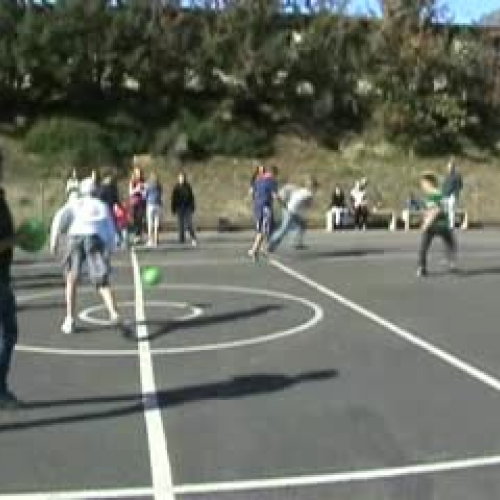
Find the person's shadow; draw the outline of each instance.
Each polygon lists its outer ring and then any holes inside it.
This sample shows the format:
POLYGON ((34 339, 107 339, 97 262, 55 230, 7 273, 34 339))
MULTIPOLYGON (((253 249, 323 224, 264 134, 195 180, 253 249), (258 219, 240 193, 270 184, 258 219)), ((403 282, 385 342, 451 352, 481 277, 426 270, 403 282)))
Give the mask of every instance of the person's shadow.
POLYGON ((286 390, 299 384, 324 382, 338 377, 338 373, 335 369, 306 372, 296 375, 272 374, 259 374, 239 376, 226 380, 159 391, 151 394, 131 394, 69 399, 32 401, 23 403, 19 409, 11 414, 15 417, 21 415, 24 419, 16 418, 11 422, 0 424, 0 433, 5 432, 19 431, 39 427, 48 427, 63 424, 74 424, 105 419, 116 418, 141 412, 146 408, 157 407, 164 409, 195 402, 223 399, 232 399, 254 397, 261 395, 286 390), (47 411, 62 408, 67 412, 68 407, 82 407, 83 409, 72 414, 56 415, 30 420, 25 419, 27 412, 39 410, 47 411), (101 410, 88 409, 100 405, 109 407, 101 410))
POLYGON ((267 304, 265 305, 257 306, 239 310, 208 315, 183 321, 177 321, 173 320, 169 321, 158 321, 150 320, 140 323, 135 322, 129 323, 121 330, 124 337, 130 340, 149 341, 157 339, 174 332, 177 330, 184 330, 204 327, 212 325, 219 325, 225 323, 230 323, 265 315, 271 312, 281 310, 285 306, 278 304, 267 304), (148 326, 148 330, 154 330, 146 337, 141 337, 141 339, 137 339, 134 327, 141 324, 148 326))
POLYGON ((490 267, 470 269, 459 269, 456 274, 460 277, 475 277, 493 275, 500 275, 500 266, 494 266, 490 267))

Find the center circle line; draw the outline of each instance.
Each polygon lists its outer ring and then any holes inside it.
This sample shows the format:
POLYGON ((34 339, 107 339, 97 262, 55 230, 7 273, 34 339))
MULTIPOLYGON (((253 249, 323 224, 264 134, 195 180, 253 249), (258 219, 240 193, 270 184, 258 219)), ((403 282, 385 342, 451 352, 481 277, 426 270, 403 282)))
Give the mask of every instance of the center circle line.
MULTIPOLYGON (((203 315, 203 309, 197 306, 193 306, 187 303, 181 302, 164 301, 160 300, 156 300, 152 301, 148 301, 146 307, 160 307, 184 309, 191 309, 191 312, 182 316, 170 318, 170 321, 183 322, 195 319, 203 315)), ((113 324, 113 322, 109 320, 97 318, 91 315, 97 311, 103 310, 106 308, 102 303, 97 305, 88 307, 79 312, 79 319, 84 322, 99 326, 109 326, 113 324)), ((132 301, 127 301, 123 302, 118 302, 118 306, 133 306, 136 304, 132 301)))
MULTIPOLYGON (((306 321, 292 327, 247 339, 189 346, 158 348, 151 348, 152 355, 190 354, 213 351, 219 351, 259 345, 276 341, 297 335, 312 328, 322 321, 324 314, 322 307, 306 298, 274 290, 226 285, 196 284, 160 284, 155 289, 168 290, 179 290, 243 294, 268 297, 301 304, 313 311, 313 315, 306 321)), ((47 347, 18 344, 15 349, 20 352, 28 352, 40 354, 77 356, 98 357, 136 356, 139 349, 113 349, 105 350, 91 349, 47 347)), ((27 302, 60 295, 63 297, 62 292, 48 291, 18 298, 18 303, 23 305, 27 302)), ((134 287, 126 285, 114 285, 114 290, 130 290, 134 287)), ((96 293, 92 287, 82 288, 81 293, 96 293)))

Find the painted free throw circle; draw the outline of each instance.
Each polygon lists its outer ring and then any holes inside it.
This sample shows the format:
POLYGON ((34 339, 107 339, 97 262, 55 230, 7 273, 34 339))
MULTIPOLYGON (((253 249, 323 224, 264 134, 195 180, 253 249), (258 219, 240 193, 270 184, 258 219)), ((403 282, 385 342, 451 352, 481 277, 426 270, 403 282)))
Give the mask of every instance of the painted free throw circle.
MULTIPOLYGON (((312 328, 324 318, 324 311, 319 305, 305 298, 278 291, 255 288, 224 285, 190 284, 161 284, 155 289, 197 291, 219 293, 229 293, 247 295, 262 296, 300 304, 312 311, 312 316, 306 321, 289 328, 261 335, 247 339, 189 346, 162 348, 150 348, 151 355, 157 355, 186 354, 233 349, 259 345, 288 338, 304 332, 312 328)), ((114 357, 137 356, 139 349, 108 349, 104 350, 92 349, 47 347, 40 346, 17 344, 16 351, 41 354, 96 357, 114 357)), ((44 298, 58 296, 59 292, 49 291, 18 298, 20 304, 44 298)), ((114 286, 114 290, 132 290, 132 286, 114 286)), ((94 288, 82 288, 81 293, 95 293, 94 288)))
MULTIPOLYGON (((203 315, 203 309, 183 302, 161 301, 148 301, 145 307, 162 308, 189 309, 192 311, 187 314, 178 317, 170 318, 172 321, 181 322, 195 319, 203 315)), ((99 326, 109 326, 113 324, 112 321, 93 316, 96 312, 105 310, 107 308, 102 304, 89 307, 83 310, 79 313, 79 319, 84 322, 99 326)), ((118 306, 125 307, 135 307, 135 302, 131 301, 127 301, 125 302, 118 302, 118 306)))

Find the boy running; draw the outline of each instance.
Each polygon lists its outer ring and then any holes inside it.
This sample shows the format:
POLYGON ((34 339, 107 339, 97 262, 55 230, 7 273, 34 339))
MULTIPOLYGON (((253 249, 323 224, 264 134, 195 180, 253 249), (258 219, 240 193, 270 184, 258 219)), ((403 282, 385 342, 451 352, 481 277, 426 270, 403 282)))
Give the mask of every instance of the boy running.
POLYGON ((439 182, 437 177, 434 173, 430 172, 422 175, 420 182, 424 195, 425 210, 422 228, 422 235, 419 256, 419 263, 417 275, 422 277, 427 275, 427 257, 428 251, 435 236, 441 237, 446 245, 446 250, 449 267, 451 271, 455 270, 456 263, 457 244, 453 232, 450 228, 448 222, 448 218, 443 195, 439 187, 439 182))
POLYGON ((306 221, 303 213, 311 206, 313 199, 313 192, 316 186, 315 180, 307 179, 303 187, 287 184, 280 189, 279 196, 283 203, 282 217, 281 226, 272 235, 269 242, 268 251, 273 252, 290 232, 295 232, 295 248, 298 249, 305 247, 303 241, 306 228, 306 221))

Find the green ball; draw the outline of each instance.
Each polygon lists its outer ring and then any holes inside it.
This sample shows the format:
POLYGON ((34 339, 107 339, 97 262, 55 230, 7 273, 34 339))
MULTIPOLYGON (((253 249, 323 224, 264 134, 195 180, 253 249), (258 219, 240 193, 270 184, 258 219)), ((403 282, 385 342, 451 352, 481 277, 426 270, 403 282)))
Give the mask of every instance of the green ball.
POLYGON ((162 273, 161 268, 154 266, 150 266, 142 269, 141 276, 142 281, 144 285, 149 286, 156 286, 161 282, 162 278, 162 273))
POLYGON ((18 228, 17 233, 20 237, 17 246, 27 252, 39 252, 44 246, 48 236, 48 231, 43 221, 36 218, 30 218, 23 221, 18 228))

